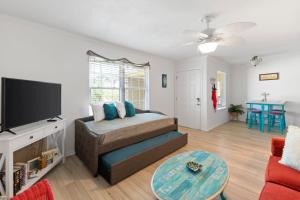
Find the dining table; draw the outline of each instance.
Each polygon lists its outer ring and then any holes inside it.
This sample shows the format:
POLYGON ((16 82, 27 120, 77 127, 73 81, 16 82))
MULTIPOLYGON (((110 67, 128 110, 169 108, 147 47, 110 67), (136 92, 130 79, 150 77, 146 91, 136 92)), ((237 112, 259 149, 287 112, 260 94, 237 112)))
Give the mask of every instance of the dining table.
MULTIPOLYGON (((262 116, 261 114, 262 119, 261 119, 265 124, 265 119, 267 119, 268 128, 268 132, 272 131, 271 130, 270 122, 271 124, 270 112, 274 109, 284 112, 285 108, 285 106, 287 102, 283 100, 271 100, 267 101, 259 100, 248 100, 250 101, 246 101, 247 109, 251 109, 258 108, 262 111, 262 116)), ((263 125, 264 126, 260 126, 260 131, 263 132, 265 131, 265 126, 263 125)))

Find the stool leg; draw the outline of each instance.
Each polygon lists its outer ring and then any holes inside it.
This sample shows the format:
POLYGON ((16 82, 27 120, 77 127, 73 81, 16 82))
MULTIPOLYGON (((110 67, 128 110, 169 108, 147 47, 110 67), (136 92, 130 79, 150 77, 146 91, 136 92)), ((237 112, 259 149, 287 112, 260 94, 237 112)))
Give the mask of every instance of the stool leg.
POLYGON ((250 120, 249 124, 249 128, 252 128, 253 122, 253 113, 250 113, 250 119, 248 120, 250 120))
POLYGON ((258 114, 258 120, 259 118, 258 123, 259 123, 258 126, 258 130, 261 131, 262 127, 261 118, 261 114, 258 114))
POLYGON ((283 119, 284 125, 284 129, 286 129, 286 124, 285 113, 283 113, 283 119))
MULTIPOLYGON (((261 122, 260 120, 261 124, 261 132, 264 132, 264 121, 265 121, 264 117, 265 109, 265 105, 262 105, 261 108, 261 112, 262 110, 261 115, 261 122)), ((269 110, 269 105, 268 108, 269 110)))
POLYGON ((263 111, 260 115, 260 131, 263 132, 264 132, 264 119, 265 121, 264 116, 263 111))
POLYGON ((272 122, 271 117, 269 111, 267 115, 269 116, 267 117, 268 123, 268 132, 272 131, 271 130, 271 124, 272 122))
POLYGON ((279 116, 279 121, 280 131, 282 135, 284 130, 283 123, 283 116, 279 116))

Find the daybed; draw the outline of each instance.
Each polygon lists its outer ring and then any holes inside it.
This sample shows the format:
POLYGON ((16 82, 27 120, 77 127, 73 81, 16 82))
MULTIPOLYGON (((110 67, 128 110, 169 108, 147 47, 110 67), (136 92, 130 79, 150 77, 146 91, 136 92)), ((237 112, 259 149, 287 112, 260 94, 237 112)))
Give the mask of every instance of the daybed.
POLYGON ((95 122, 92 116, 75 120, 75 148, 77 156, 81 159, 94 176, 98 176, 98 171, 109 183, 114 184, 168 154, 183 146, 187 143, 187 134, 182 134, 177 132, 178 126, 177 119, 168 117, 159 112, 147 111, 136 109, 137 114, 133 117, 129 117, 124 119, 104 120, 99 122, 95 122))

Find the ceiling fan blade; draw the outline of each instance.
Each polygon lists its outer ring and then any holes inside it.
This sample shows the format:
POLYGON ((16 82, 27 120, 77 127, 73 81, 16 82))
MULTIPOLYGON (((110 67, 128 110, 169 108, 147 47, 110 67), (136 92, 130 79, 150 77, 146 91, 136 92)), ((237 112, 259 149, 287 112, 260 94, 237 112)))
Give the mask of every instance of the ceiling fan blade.
POLYGON ((202 39, 208 38, 208 35, 199 31, 193 30, 184 30, 184 31, 183 33, 188 36, 196 38, 204 38, 202 39))
POLYGON ((199 43, 198 41, 189 41, 191 42, 187 42, 182 45, 183 46, 188 46, 195 45, 199 43))
POLYGON ((218 40, 218 44, 224 46, 236 46, 241 45, 246 43, 245 39, 241 37, 236 36, 232 36, 230 37, 222 38, 219 42, 218 40))
POLYGON ((257 25, 255 24, 257 23, 249 22, 239 22, 235 23, 229 24, 224 27, 220 28, 215 31, 215 33, 220 34, 234 34, 242 32, 247 30, 257 25))

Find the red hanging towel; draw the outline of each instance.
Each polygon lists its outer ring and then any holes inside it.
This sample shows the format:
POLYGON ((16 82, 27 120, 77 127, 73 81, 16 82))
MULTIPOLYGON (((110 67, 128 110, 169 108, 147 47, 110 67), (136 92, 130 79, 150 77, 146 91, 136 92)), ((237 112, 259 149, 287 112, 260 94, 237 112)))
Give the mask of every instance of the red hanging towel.
POLYGON ((216 92, 217 90, 215 86, 216 85, 213 85, 212 90, 212 98, 214 110, 216 111, 217 105, 217 96, 216 92))

